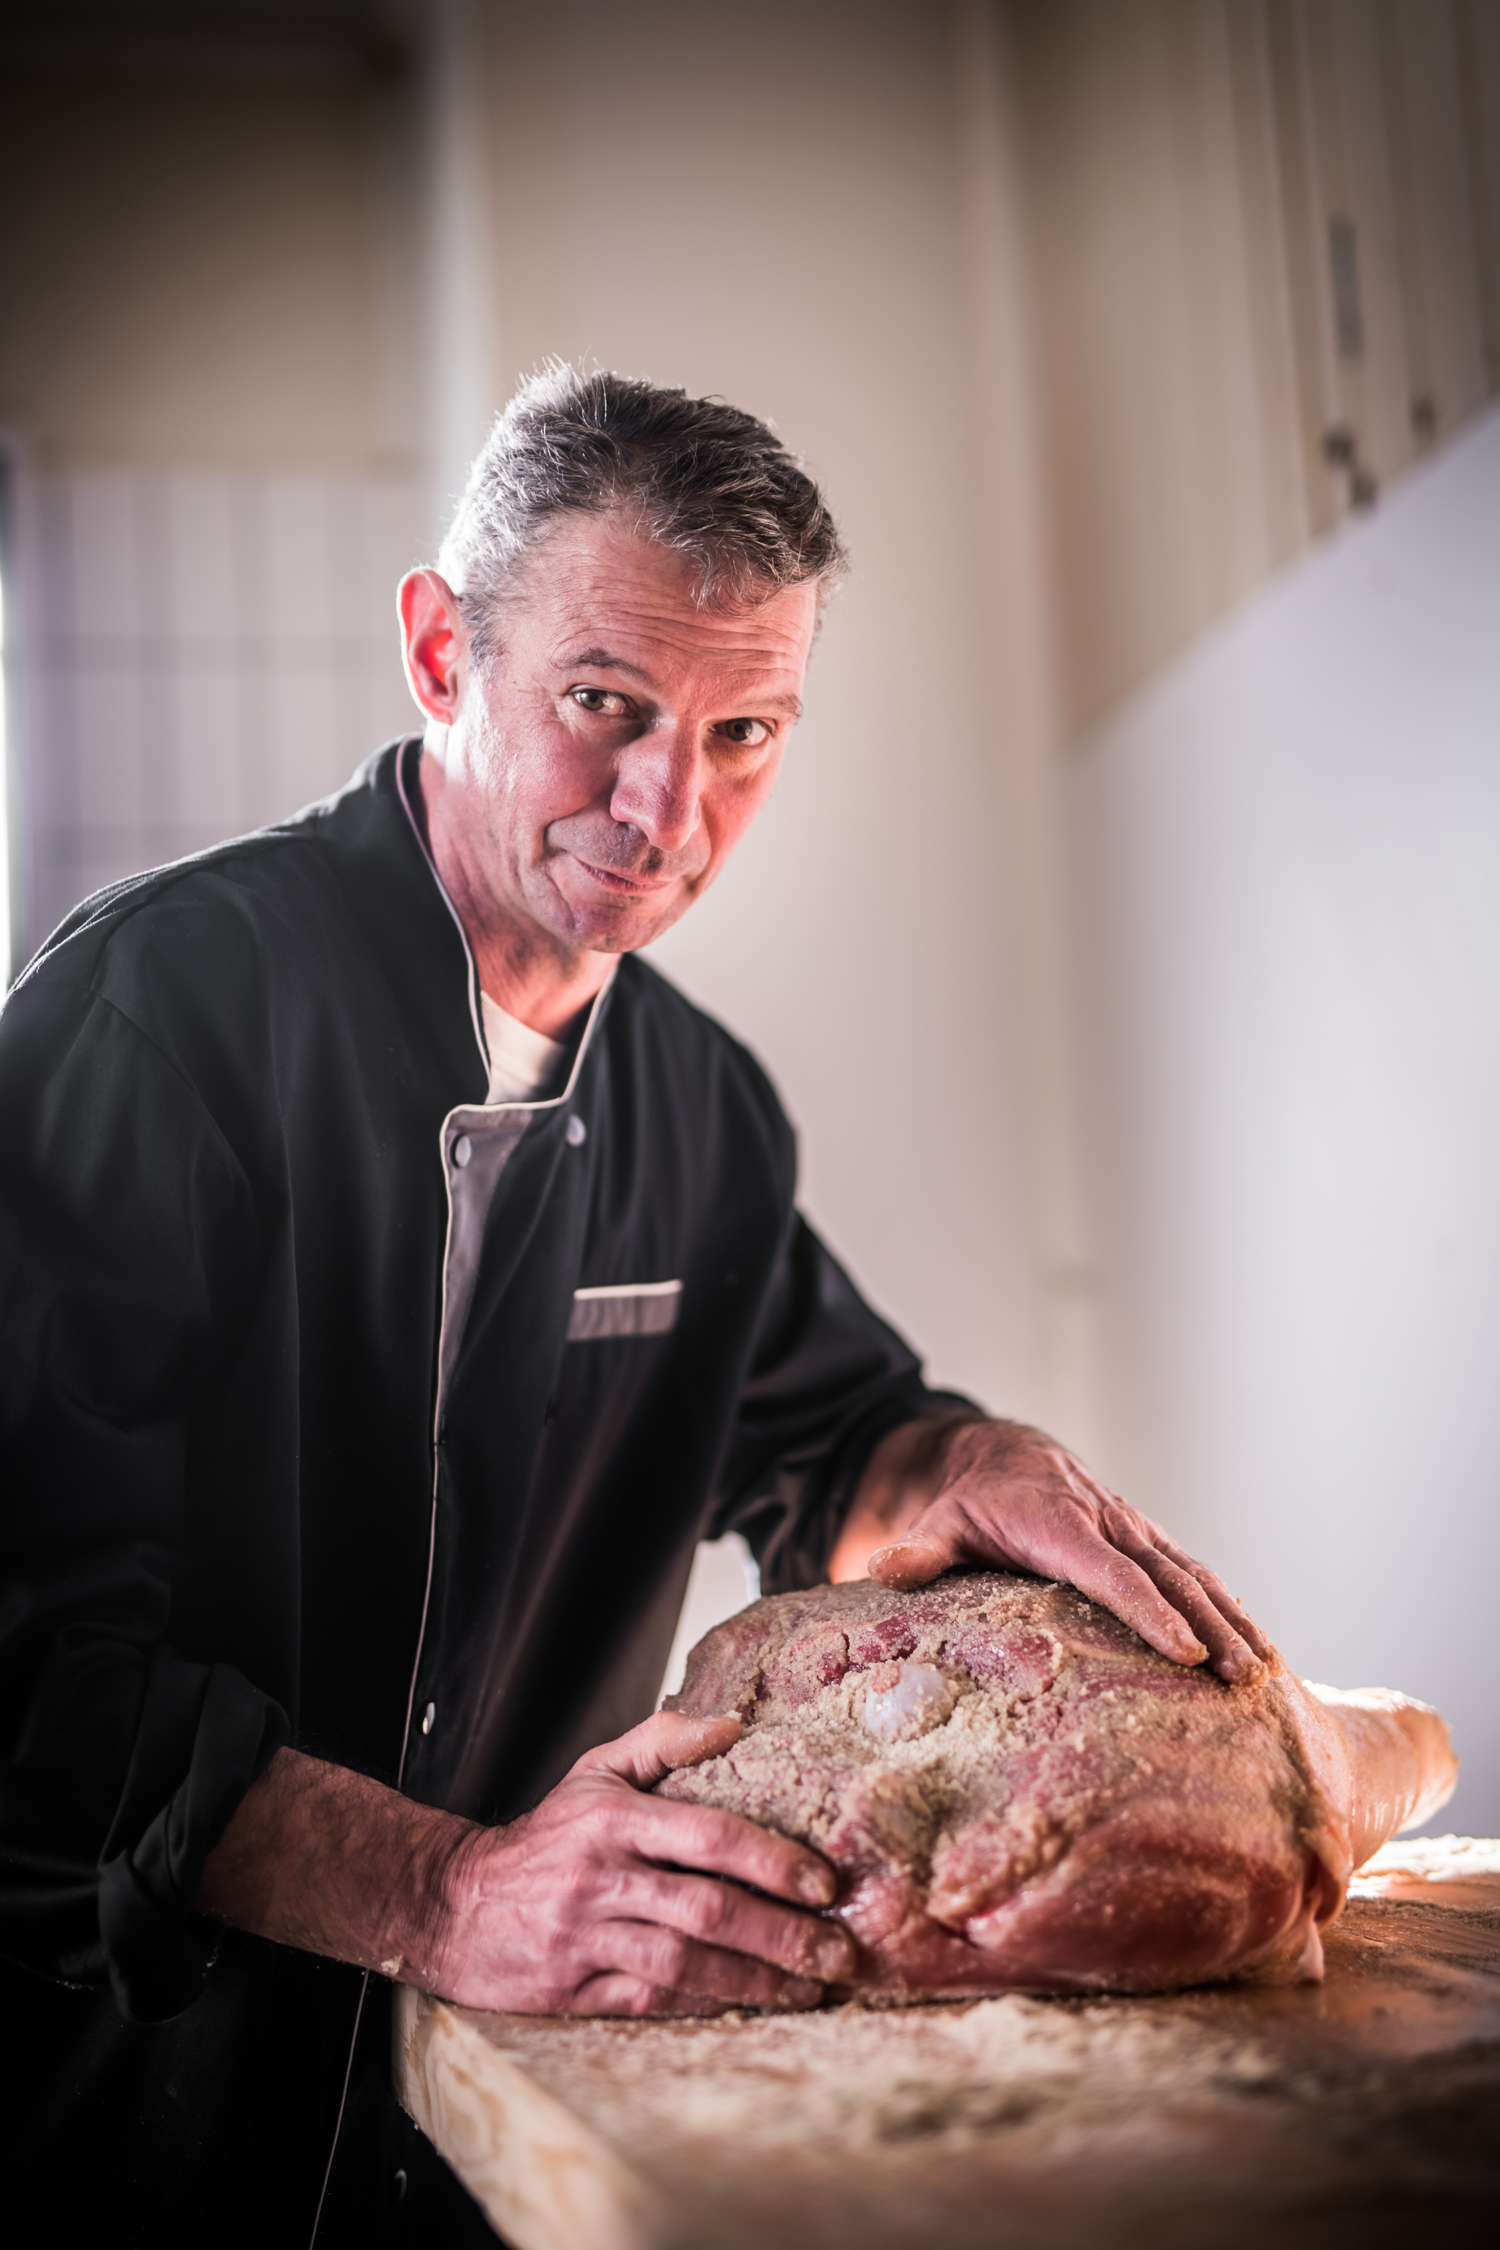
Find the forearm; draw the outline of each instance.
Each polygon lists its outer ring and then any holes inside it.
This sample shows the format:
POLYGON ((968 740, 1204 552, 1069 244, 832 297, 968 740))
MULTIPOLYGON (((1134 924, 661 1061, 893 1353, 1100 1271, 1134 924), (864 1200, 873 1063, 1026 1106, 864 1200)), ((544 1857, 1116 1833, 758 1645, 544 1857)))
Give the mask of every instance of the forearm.
POLYGON ((199 1911, 290 1945, 330 1955, 473 2007, 534 2011, 715 2013, 726 2006, 815 2005, 825 1981, 847 1979, 854 1958, 847 1938, 812 1911, 833 1904, 836 1878, 815 1852, 738 1815, 670 1802, 651 1791, 675 1767, 723 1753, 742 1731, 735 1716, 695 1719, 662 1712, 618 1741, 586 1754, 536 1808, 505 1826, 485 1827, 416 1804, 357 1774, 284 1749, 251 1790, 209 1860, 195 1903, 199 1911))
POLYGON ((196 1911, 259 1935, 416 1983, 432 1983, 446 1926, 446 1881, 456 1850, 476 1825, 451 1814, 416 1804, 375 1780, 283 1747, 245 1797, 209 1858, 194 1902, 196 1911))

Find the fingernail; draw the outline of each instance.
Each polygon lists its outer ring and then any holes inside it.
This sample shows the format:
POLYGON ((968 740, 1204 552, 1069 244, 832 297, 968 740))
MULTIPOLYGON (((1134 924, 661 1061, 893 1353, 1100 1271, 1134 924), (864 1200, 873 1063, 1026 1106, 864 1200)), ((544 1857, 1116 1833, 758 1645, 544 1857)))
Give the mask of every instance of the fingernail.
POLYGON ((1246 1649, 1242 1652, 1232 1652, 1219 1661, 1217 1668, 1223 1678, 1233 1684, 1239 1684, 1256 1678, 1262 1670, 1261 1662, 1246 1649))
POLYGON ((821 1985, 803 1978, 792 1976, 783 1981, 779 1996, 782 2002, 792 2007, 807 2008, 816 2007, 823 1999, 823 1989, 821 1985))
POLYGON ((822 1906, 831 1904, 836 1894, 836 1879, 831 1869, 814 1864, 804 1864, 796 1871, 795 1886, 799 1896, 811 1904, 822 1906))
POLYGON ((924 1561, 919 1543, 904 1540, 872 1552, 866 1566, 867 1577, 876 1578, 878 1583, 895 1583, 898 1587, 908 1587, 913 1580, 924 1582, 932 1575, 924 1561), (894 1578, 890 1575, 894 1565, 894 1578))

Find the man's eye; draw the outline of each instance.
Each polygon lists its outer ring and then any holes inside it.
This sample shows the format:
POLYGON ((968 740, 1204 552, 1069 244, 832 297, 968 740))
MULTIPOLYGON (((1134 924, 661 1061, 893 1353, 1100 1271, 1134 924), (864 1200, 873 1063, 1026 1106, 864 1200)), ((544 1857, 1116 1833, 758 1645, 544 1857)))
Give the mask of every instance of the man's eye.
POLYGON ((627 709, 626 698, 617 693, 595 687, 579 686, 570 691, 571 699, 582 709, 592 714, 598 715, 621 716, 627 709))
POLYGON ((723 723, 718 731, 735 747, 760 747, 770 739, 771 729, 766 723, 750 718, 738 718, 723 723))

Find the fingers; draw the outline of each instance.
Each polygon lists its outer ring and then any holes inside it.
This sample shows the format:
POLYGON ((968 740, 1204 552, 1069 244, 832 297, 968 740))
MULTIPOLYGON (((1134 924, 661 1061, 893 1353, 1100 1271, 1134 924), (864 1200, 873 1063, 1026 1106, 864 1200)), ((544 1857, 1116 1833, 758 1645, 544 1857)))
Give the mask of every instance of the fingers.
POLYGON ((1139 1563, 1094 1533, 1078 1533, 1071 1547, 1066 1567, 1055 1572, 1120 1618, 1161 1654, 1189 1668, 1203 1662, 1210 1651, 1185 1617, 1168 1601, 1139 1563))
POLYGON ((621 1918, 658 1924, 708 1946, 751 1958, 791 1975, 820 1983, 844 1981, 854 1972, 854 1947, 842 1926, 773 1904, 724 1881, 649 1871, 624 1883, 612 1902, 621 1918))
POLYGON ((725 1752, 743 1732, 741 1721, 733 1713, 699 1720, 676 1713, 659 1712, 623 1736, 586 1754, 576 1765, 573 1772, 608 1771, 637 1789, 648 1790, 673 1770, 725 1752))
POLYGON ((631 1806, 623 1838, 639 1856, 663 1866, 725 1876, 775 1897, 814 1907, 831 1906, 837 1893, 837 1878, 828 1863, 806 1847, 737 1814, 642 1795, 631 1806))
POLYGON ((832 1904, 837 1888, 835 1874, 818 1855, 787 1838, 739 1816, 652 1797, 647 1792, 670 1771, 722 1753, 740 1738, 743 1723, 733 1714, 701 1720, 661 1711, 626 1735, 584 1756, 574 1767, 573 1776, 611 1775, 639 1793, 630 1805, 629 1833, 632 1846, 650 1859, 717 1873, 805 1905, 824 1906, 832 1904))
POLYGON ((1229 1592, 1217 1574, 1188 1554, 1153 1525, 1154 1543, 1170 1559, 1193 1576, 1204 1589, 1220 1612, 1259 1658, 1267 1661, 1273 1654, 1272 1646, 1239 1601, 1229 1592))
MULTIPOLYGON (((1150 1543, 1123 1528, 1131 1513, 1116 1501, 1112 1510, 1123 1537, 1117 1542, 1093 1529, 1085 1518, 1065 1519, 1024 1558, 1028 1566, 1072 1584, 1113 1612, 1163 1654, 1182 1665, 1197 1666, 1217 1643, 1200 1638, 1195 1628, 1199 1606, 1209 1607, 1195 1581, 1190 1582, 1199 1600, 1191 1605, 1171 1598, 1178 1586, 1158 1587, 1156 1570, 1145 1567, 1150 1543)), ((881 1583, 904 1590, 925 1584, 959 1561, 1010 1561, 997 1540, 986 1537, 982 1523, 964 1525, 952 1535, 923 1530, 871 1557, 868 1571, 881 1583)), ((927 1518, 954 1505, 939 1501, 927 1518)), ((1227 1654, 1230 1644, 1218 1635, 1217 1644, 1227 1654)))
POLYGON ((916 1589, 959 1563, 1026 1567, 1068 1581, 1109 1608, 1162 1654, 1192 1667, 1207 1660, 1229 1682, 1251 1679, 1270 1650, 1255 1625, 1219 1580, 1060 1449, 1039 1442, 1022 1481, 1010 1466, 993 1482, 979 1462, 967 1464, 951 1487, 926 1509, 902 1540, 870 1555, 869 1576, 895 1589, 916 1589))
POLYGON ((602 1927, 595 1935, 599 1973, 625 1974, 660 1991, 692 1996, 722 2005, 805 2009, 818 2006, 823 1996, 822 1985, 734 1952, 700 1943, 659 1925, 621 1920, 602 1927))
POLYGON ((1197 1577, 1147 1540, 1132 1544, 1133 1558, 1169 1603, 1188 1621, 1205 1646, 1214 1668, 1227 1681, 1238 1682, 1252 1678, 1261 1670, 1260 1659, 1234 1626, 1225 1618, 1197 1577))
POLYGON ((908 1590, 927 1584, 957 1563, 962 1557, 952 1542, 924 1534, 910 1534, 900 1541, 874 1551, 868 1559, 867 1570, 869 1577, 893 1589, 908 1590))
POLYGON ((1112 1497, 1104 1516, 1104 1530, 1145 1569, 1164 1596, 1188 1618, 1209 1649, 1211 1662, 1222 1677, 1233 1682, 1253 1678, 1272 1651, 1257 1627, 1216 1575, 1179 1547, 1156 1524, 1112 1497))

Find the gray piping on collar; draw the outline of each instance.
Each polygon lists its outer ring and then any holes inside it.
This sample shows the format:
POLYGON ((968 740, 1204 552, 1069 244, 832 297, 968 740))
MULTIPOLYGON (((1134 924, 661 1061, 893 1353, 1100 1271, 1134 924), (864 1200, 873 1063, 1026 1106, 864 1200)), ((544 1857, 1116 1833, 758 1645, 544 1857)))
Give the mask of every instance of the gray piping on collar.
POLYGON ((488 1079, 490 1059, 484 1034, 478 996, 480 988, 477 964, 461 920, 437 869, 422 828, 407 794, 404 770, 407 743, 403 741, 396 754, 396 779, 398 795, 416 841, 443 902, 459 935, 468 967, 468 999, 471 1023, 488 1079))

